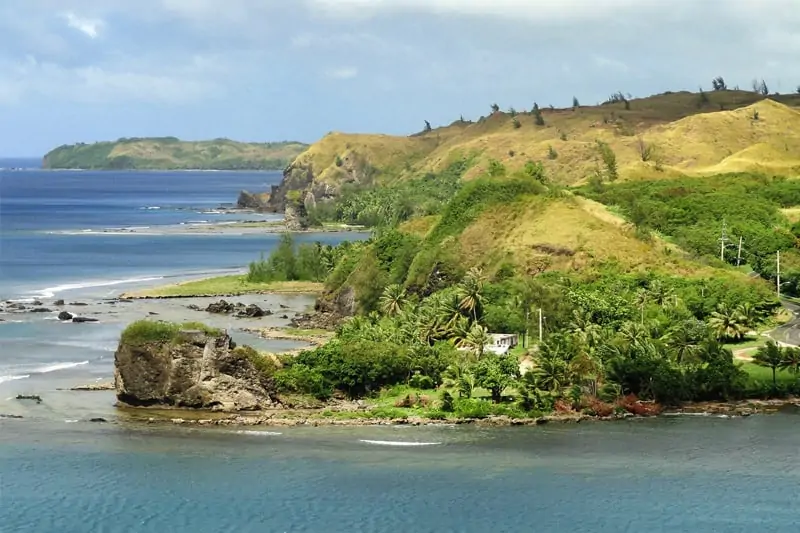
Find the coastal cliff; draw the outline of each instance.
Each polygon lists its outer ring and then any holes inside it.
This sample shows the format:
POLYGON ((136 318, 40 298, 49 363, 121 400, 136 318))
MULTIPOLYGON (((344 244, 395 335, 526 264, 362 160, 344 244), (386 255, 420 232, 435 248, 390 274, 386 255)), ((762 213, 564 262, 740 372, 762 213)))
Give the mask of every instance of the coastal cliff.
POLYGON ((136 407, 188 408, 224 411, 254 411, 274 406, 272 382, 260 371, 250 356, 248 348, 238 348, 226 333, 206 328, 197 330, 195 325, 179 326, 153 322, 139 322, 131 325, 123 335, 115 354, 115 390, 119 404, 136 407))
POLYGON ((183 170, 281 170, 308 146, 298 142, 250 143, 237 142, 227 139, 217 139, 206 141, 182 141, 174 137, 124 138, 112 142, 82 143, 61 146, 47 153, 43 160, 43 169, 83 169, 116 170, 128 169, 183 170))

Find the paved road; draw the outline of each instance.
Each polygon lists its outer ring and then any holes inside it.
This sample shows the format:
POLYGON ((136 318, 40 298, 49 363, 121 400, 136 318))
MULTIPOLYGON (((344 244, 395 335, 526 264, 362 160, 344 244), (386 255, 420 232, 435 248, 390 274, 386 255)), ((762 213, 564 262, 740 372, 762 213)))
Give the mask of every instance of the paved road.
POLYGON ((800 307, 799 305, 783 300, 782 305, 793 313, 793 319, 770 332, 769 336, 777 342, 783 344, 787 344, 796 346, 800 346, 800 307))

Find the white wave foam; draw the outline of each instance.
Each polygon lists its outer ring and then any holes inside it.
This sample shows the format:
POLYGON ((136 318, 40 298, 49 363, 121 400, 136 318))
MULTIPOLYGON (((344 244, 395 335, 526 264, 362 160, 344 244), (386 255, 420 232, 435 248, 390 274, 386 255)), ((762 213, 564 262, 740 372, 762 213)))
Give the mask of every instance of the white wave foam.
POLYGON ((101 342, 103 341, 91 342, 69 341, 55 341, 57 342, 48 343, 46 344, 57 346, 76 348, 109 352, 115 352, 117 345, 115 342, 111 341, 101 342))
POLYGON ((278 436, 283 434, 279 432, 263 431, 251 430, 239 430, 234 433, 255 436, 278 436))
POLYGON ((69 424, 72 423, 76 423, 79 421, 75 419, 65 419, 64 422, 69 424))
POLYGON ((0 384, 6 382, 24 379, 26 379, 30 377, 30 375, 26 374, 24 375, 10 375, 0 376, 0 384))
POLYGON ((31 373, 40 374, 55 372, 56 371, 68 369, 89 364, 89 361, 76 362, 56 363, 36 368, 31 371, 31 373))
POLYGON ((57 293, 65 291, 89 288, 102 287, 142 282, 155 281, 163 279, 162 275, 155 277, 132 278, 113 280, 99 281, 101 280, 80 283, 64 284, 35 291, 36 295, 42 298, 53 298, 57 293))
POLYGON ((423 446, 440 445, 442 442, 418 442, 396 441, 392 441, 370 440, 360 439, 360 442, 376 445, 391 446, 408 447, 423 446))
POLYGON ((144 210, 159 210, 162 208, 159 206, 146 206, 139 209, 144 210))

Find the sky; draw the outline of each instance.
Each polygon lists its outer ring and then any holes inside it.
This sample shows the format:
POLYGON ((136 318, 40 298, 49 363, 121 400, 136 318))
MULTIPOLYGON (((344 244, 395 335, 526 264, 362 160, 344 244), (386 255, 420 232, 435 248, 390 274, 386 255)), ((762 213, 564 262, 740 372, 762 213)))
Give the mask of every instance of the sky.
POLYGON ((800 84, 800 0, 0 0, 0 156, 40 156, 57 145, 140 136, 174 136, 190 140, 222 137, 251 141, 295 140, 313 142, 331 131, 409 134, 421 130, 426 119, 435 126, 488 114, 492 103, 523 110, 545 105, 570 106, 574 95, 584 104, 597 103, 618 90, 638 97, 670 90, 710 89, 713 77, 722 75, 731 87, 749 88, 754 78, 765 79, 771 91, 794 92, 800 84))

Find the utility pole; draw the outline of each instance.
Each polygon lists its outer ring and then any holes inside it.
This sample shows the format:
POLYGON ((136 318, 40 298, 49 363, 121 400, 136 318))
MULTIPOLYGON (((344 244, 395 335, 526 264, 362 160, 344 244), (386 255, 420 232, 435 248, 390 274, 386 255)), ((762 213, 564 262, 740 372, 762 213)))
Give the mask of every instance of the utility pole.
POLYGON ((543 340, 543 320, 542 309, 540 308, 538 309, 539 327, 539 343, 541 344, 543 340))
POLYGON ((741 263, 741 256, 743 240, 743 237, 740 236, 738 249, 737 260, 737 267, 739 267, 741 263))
POLYGON ((780 276, 780 251, 777 251, 777 282, 776 280, 777 294, 779 300, 781 295, 780 292, 781 285, 780 276))
POLYGON ((529 317, 530 311, 529 307, 526 308, 525 335, 523 347, 527 348, 529 344, 529 317))
POLYGON ((727 228, 726 221, 723 219, 720 241, 720 260, 724 262, 724 256, 726 244, 728 241, 727 228))

